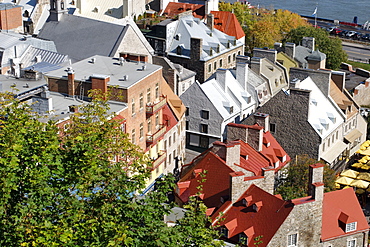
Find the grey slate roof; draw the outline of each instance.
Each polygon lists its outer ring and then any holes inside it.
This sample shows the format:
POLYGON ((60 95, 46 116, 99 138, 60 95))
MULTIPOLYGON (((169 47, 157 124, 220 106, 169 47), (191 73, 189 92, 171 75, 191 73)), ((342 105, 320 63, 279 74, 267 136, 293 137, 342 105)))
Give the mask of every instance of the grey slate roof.
POLYGON ((181 81, 185 80, 192 77, 196 75, 196 72, 193 71, 183 67, 182 65, 173 63, 174 66, 179 73, 178 74, 181 81))
MULTIPOLYGON (((116 85, 123 88, 128 88, 148 76, 157 71, 163 67, 157 65, 146 63, 145 66, 145 70, 142 70, 144 63, 140 62, 124 62, 124 66, 120 66, 120 62, 118 58, 114 58, 96 55, 90 58, 75 63, 70 66, 75 72, 75 80, 82 81, 89 80, 92 75, 97 74, 102 75, 106 75, 110 76, 110 80, 107 85, 116 85), (127 80, 122 79, 125 75, 128 76, 127 80), (95 59, 94 63, 91 62, 92 58, 96 58, 95 59)), ((67 77, 67 66, 60 69, 46 73, 46 76, 57 78, 67 77)))
POLYGON ((125 30, 127 26, 118 25, 74 15, 64 14, 59 22, 51 21, 47 22, 41 30, 38 36, 41 38, 54 41, 59 53, 68 55, 74 61, 79 61, 94 55, 113 56, 117 50, 124 36, 125 30))
POLYGON ((310 49, 303 46, 297 46, 295 50, 295 55, 294 59, 295 59, 301 64, 303 68, 306 68, 307 66, 307 58, 311 59, 309 60, 321 61, 326 58, 326 55, 323 53, 319 51, 313 51, 313 53, 310 49))

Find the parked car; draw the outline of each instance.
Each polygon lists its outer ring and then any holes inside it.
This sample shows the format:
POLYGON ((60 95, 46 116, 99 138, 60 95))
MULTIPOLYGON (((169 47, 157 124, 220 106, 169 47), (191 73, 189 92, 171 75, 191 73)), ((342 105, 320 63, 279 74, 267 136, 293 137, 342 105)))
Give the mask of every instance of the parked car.
POLYGON ((332 29, 333 30, 329 33, 331 34, 338 35, 342 30, 338 28, 336 28, 332 29))
POLYGON ((349 31, 345 30, 343 30, 339 32, 338 35, 338 36, 343 37, 347 37, 347 35, 349 31))
POLYGON ((349 31, 346 35, 347 38, 351 38, 356 35, 357 32, 355 31, 349 31))
POLYGON ((363 34, 361 37, 363 40, 370 40, 370 34, 368 33, 363 34))

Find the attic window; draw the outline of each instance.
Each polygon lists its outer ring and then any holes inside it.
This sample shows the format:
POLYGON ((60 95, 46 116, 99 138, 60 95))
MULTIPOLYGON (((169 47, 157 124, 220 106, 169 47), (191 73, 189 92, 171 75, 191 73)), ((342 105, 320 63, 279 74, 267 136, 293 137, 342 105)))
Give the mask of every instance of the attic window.
POLYGON ((320 119, 322 118, 319 119, 322 126, 327 130, 329 127, 329 123, 324 119, 320 119))
POLYGON ((266 67, 272 71, 274 71, 274 68, 272 66, 268 66, 266 67))
POLYGON ((357 229, 357 222, 354 222, 346 224, 346 231, 345 231, 346 233, 354 231, 357 229))
POLYGON ((176 34, 175 37, 176 40, 180 40, 181 36, 181 34, 176 34))
POLYGON ((239 233, 238 235, 239 241, 239 243, 242 243, 247 244, 248 242, 248 238, 245 233, 241 232, 243 233, 239 233))
POLYGON ((334 123, 336 123, 336 119, 334 115, 334 114, 327 112, 327 115, 330 120, 334 123))
POLYGON ((278 168, 279 166, 279 161, 276 161, 275 164, 275 168, 278 168))
POLYGON ((177 55, 182 55, 182 47, 180 46, 178 46, 176 50, 177 55))
POLYGON ((231 106, 229 111, 231 115, 233 112, 233 106, 231 106))
POLYGON ((223 225, 220 229, 220 235, 225 237, 228 238, 228 229, 224 226, 223 225))
POLYGON ((317 101, 314 99, 312 99, 311 102, 313 105, 317 106, 317 101))
POLYGON ((287 158, 285 154, 281 159, 281 162, 284 162, 282 163, 286 162, 287 158))

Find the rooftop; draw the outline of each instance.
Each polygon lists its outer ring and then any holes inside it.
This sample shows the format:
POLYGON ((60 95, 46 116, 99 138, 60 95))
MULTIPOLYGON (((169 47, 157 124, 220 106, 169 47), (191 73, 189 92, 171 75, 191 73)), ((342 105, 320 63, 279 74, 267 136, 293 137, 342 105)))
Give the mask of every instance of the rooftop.
POLYGON ((46 73, 46 76, 57 78, 67 78, 67 68, 70 67, 75 71, 75 80, 82 81, 90 80, 91 75, 99 73, 101 75, 109 76, 111 78, 107 85, 112 85, 117 86, 121 88, 128 88, 132 86, 146 77, 161 69, 163 67, 156 65, 147 63, 139 62, 123 62, 122 66, 120 65, 120 61, 118 58, 114 58, 96 55, 73 64, 70 66, 66 66, 60 69, 46 73), (123 77, 126 76, 126 79, 123 77))

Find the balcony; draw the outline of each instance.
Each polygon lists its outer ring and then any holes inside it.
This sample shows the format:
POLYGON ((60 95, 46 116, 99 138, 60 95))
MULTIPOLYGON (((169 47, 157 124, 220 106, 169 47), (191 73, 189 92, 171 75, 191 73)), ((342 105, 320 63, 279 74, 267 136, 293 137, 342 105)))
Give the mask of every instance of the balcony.
POLYGON ((164 125, 160 125, 159 129, 158 130, 158 131, 151 135, 147 135, 147 139, 146 140, 147 144, 151 145, 152 143, 156 142, 159 138, 163 137, 163 136, 166 132, 166 126, 164 125))
POLYGON ((154 160, 152 162, 151 170, 154 170, 166 160, 166 152, 162 151, 164 152, 158 153, 158 157, 154 160))
POLYGON ((148 103, 146 107, 146 114, 148 115, 152 115, 154 114, 163 107, 166 103, 166 97, 160 97, 160 101, 156 103, 148 103))

